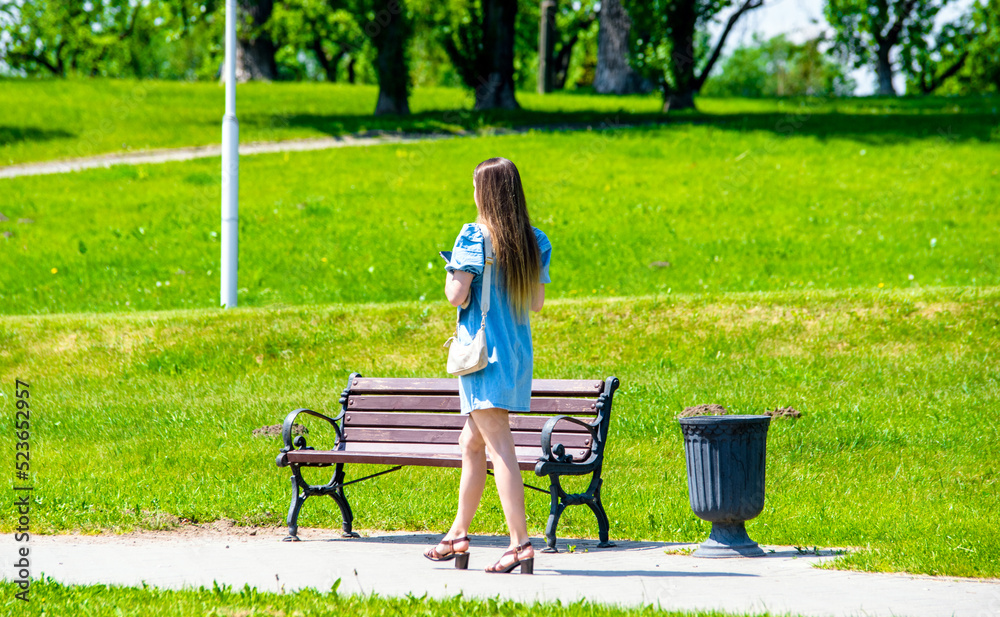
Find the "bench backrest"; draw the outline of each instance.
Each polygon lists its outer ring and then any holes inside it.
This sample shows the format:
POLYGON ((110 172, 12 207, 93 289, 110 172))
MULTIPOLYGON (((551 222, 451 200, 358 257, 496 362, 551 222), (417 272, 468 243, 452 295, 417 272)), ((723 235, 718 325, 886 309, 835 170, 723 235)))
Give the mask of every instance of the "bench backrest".
MULTIPOLYGON (((442 445, 456 445, 466 420, 460 413, 457 379, 366 378, 353 374, 342 396, 344 439, 348 444, 364 444, 367 450, 378 450, 382 443, 387 452, 398 449, 400 443, 412 444, 414 449, 431 451, 442 445)), ((572 416, 586 422, 593 422, 601 410, 606 384, 604 380, 559 380, 539 379, 532 382, 531 411, 511 413, 511 427, 518 455, 536 455, 539 451, 539 432, 552 415, 572 416)), ((583 427, 569 422, 560 422, 553 434, 553 443, 562 443, 575 461, 585 459, 593 446, 590 433, 583 427)))

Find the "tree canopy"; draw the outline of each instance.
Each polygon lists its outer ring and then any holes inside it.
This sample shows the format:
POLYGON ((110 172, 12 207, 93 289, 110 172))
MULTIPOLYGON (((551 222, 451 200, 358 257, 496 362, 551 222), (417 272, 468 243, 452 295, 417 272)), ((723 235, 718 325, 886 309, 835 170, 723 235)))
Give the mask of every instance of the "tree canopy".
POLYGON ((737 48, 731 55, 724 60, 719 70, 707 80, 702 90, 703 94, 713 96, 768 97, 793 96, 841 96, 850 95, 855 87, 853 80, 846 74, 842 66, 823 53, 824 40, 820 37, 801 44, 792 43, 785 35, 779 35, 765 41, 755 34, 751 44, 737 48))
POLYGON ((660 87, 664 100, 664 110, 689 108, 694 106, 693 98, 701 89, 721 54, 722 49, 735 24, 747 13, 762 6, 765 0, 627 0, 624 4, 633 22, 631 34, 631 58, 634 68, 660 87), (710 40, 707 26, 725 10, 733 8, 720 33, 714 42, 710 40))
MULTIPOLYGON (((939 13, 952 0, 827 0, 825 11, 827 19, 835 31, 834 50, 855 67, 874 66, 878 80, 878 94, 891 96, 897 94, 893 79, 900 64, 906 72, 925 70, 931 57, 926 47, 934 31, 935 21, 939 13)), ((961 37, 957 32, 950 36, 951 43, 958 42, 961 37)))
MULTIPOLYGON (((880 94, 895 95, 902 75, 908 94, 991 92, 1000 91, 1000 0, 975 0, 971 9, 945 24, 938 19, 953 0, 825 0, 825 15, 831 27, 830 37, 797 44, 786 38, 756 39, 726 56, 721 51, 736 25, 767 0, 622 0, 615 4, 618 30, 611 32, 612 15, 599 37, 603 6, 596 0, 556 0, 549 63, 553 88, 590 88, 601 59, 613 58, 640 83, 660 89, 666 110, 691 108, 698 93, 758 96, 851 94, 848 67, 870 67, 877 73, 880 94)), ((394 93, 379 109, 405 114, 408 89, 425 85, 466 86, 480 108, 517 108, 516 90, 535 88, 539 63, 540 0, 239 0, 240 75, 245 79, 316 80, 377 83, 394 93)), ((223 58, 224 1, 216 0, 14 0, 0 4, 0 75, 61 78, 76 76, 202 80, 218 79, 223 58)), ((617 91, 600 83, 599 91, 617 91)))

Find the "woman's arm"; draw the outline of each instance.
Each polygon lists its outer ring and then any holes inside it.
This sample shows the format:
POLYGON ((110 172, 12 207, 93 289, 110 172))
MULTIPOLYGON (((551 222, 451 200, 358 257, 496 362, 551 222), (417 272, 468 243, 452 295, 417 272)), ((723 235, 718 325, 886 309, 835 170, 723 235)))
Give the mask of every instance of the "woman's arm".
POLYGON ((545 284, 538 284, 536 292, 532 300, 531 310, 534 312, 538 312, 542 309, 544 302, 545 288, 545 284))
POLYGON ((453 306, 458 307, 464 303, 470 291, 472 282, 475 276, 473 273, 461 270, 448 271, 446 281, 445 290, 445 294, 448 300, 453 306))

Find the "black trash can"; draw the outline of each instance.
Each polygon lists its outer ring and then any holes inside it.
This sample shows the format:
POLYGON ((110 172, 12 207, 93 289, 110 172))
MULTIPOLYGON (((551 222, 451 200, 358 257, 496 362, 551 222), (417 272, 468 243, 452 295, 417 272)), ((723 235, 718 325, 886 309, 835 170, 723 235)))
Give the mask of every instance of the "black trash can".
POLYGON ((736 415, 732 416, 699 416, 679 419, 684 438, 690 503, 696 516, 712 523, 711 535, 693 554, 699 557, 749 557, 764 556, 764 551, 747 535, 744 522, 759 515, 763 509, 765 494, 765 474, 766 440, 770 417, 766 415, 736 415))

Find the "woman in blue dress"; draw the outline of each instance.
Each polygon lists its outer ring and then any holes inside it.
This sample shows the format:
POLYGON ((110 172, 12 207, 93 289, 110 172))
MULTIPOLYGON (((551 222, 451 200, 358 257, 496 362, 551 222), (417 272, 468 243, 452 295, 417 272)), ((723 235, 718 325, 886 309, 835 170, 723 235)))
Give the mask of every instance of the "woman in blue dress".
POLYGON ((492 158, 479 164, 473 173, 474 197, 478 212, 477 223, 465 225, 456 240, 447 271, 445 293, 452 306, 469 305, 459 313, 458 342, 468 344, 479 328, 482 319, 481 304, 485 259, 483 225, 488 230, 494 256, 489 309, 486 316, 487 367, 459 378, 461 413, 468 416, 460 438, 462 469, 456 519, 441 543, 423 553, 429 559, 437 561, 452 559, 469 551, 468 529, 479 504, 487 478, 487 451, 494 467, 495 480, 510 535, 510 547, 487 572, 510 572, 519 566, 522 573, 532 573, 534 552, 527 534, 523 486, 508 418, 508 411, 527 412, 530 408, 533 357, 529 311, 540 311, 544 301, 544 285, 549 282, 548 269, 551 246, 545 234, 531 225, 519 173, 512 162, 504 158, 492 158))

